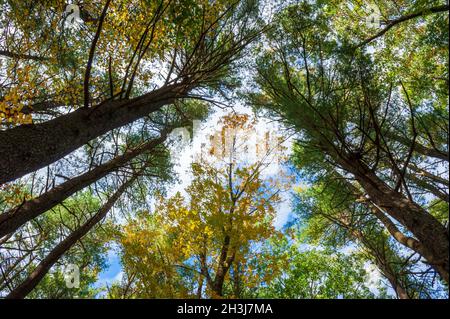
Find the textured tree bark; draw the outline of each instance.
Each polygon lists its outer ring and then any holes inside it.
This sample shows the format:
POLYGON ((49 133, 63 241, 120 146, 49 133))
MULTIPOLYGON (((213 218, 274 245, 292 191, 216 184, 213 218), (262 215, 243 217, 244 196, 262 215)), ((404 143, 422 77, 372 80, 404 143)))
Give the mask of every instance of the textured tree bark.
POLYGON ((48 165, 65 156, 91 140, 115 128, 123 126, 149 114, 185 95, 189 89, 180 83, 163 87, 140 97, 129 100, 108 102, 92 108, 81 108, 71 113, 43 123, 38 124, 24 125, 4 131, 0 131, 0 148, 1 152, 0 169, 0 184, 8 182, 48 165))
POLYGON ((95 215, 79 228, 73 232, 55 247, 51 251, 39 264, 31 274, 18 286, 7 295, 6 299, 23 299, 33 290, 56 262, 65 253, 79 240, 85 235, 98 223, 103 219, 114 204, 132 182, 133 182, 137 175, 136 175, 119 187, 119 188, 107 201, 99 210, 95 215))
POLYGON ((232 252, 230 255, 230 243, 231 239, 229 235, 225 235, 224 241, 219 258, 214 279, 210 282, 209 286, 216 296, 221 297, 223 296, 223 286, 225 278, 235 258, 235 252, 232 247, 232 252))
POLYGON ((223 291, 223 285, 225 277, 227 271, 225 263, 227 258, 230 241, 231 239, 229 235, 225 235, 224 241, 218 263, 212 289, 216 295, 221 297, 223 294, 222 289, 223 291))
MULTIPOLYGON (((407 236, 401 231, 398 228, 393 221, 389 219, 382 210, 382 209, 372 202, 364 200, 366 205, 384 226, 395 240, 404 246, 423 256, 427 255, 425 248, 421 242, 414 238, 407 236)), ((354 191, 357 194, 362 195, 350 182, 346 182, 348 187, 354 191)), ((398 295, 401 295, 404 291, 403 287, 392 286, 397 292, 398 295)), ((435 265, 430 265, 437 271, 435 272, 441 273, 441 269, 435 265)), ((390 281, 393 279, 391 277, 391 280, 387 274, 386 278, 390 281)), ((340 178, 342 176, 339 174, 340 178)))
POLYGON ((406 247, 423 256, 423 245, 418 241, 414 238, 404 235, 390 219, 381 211, 375 207, 371 207, 371 210, 378 219, 385 227, 394 239, 406 247))
POLYGON ((57 186, 38 197, 27 201, 15 208, 0 215, 0 238, 16 230, 22 225, 52 208, 66 199, 70 196, 121 167, 137 156, 153 149, 165 141, 168 131, 163 131, 160 137, 149 141, 133 149, 131 149, 104 164, 98 166, 92 170, 71 179, 57 186))
POLYGON ((423 245, 416 239, 405 235, 395 224, 388 216, 386 216, 382 209, 372 202, 364 198, 362 193, 353 185, 342 177, 342 175, 336 172, 336 175, 340 178, 345 181, 347 187, 353 191, 357 196, 361 196, 362 201, 365 205, 375 216, 384 226, 386 229, 395 240, 406 247, 416 252, 421 255, 423 255, 423 245))
POLYGON ((449 241, 447 229, 437 220, 425 210, 415 203, 410 201, 402 194, 394 190, 379 178, 360 161, 352 159, 339 160, 339 164, 349 172, 353 174, 370 198, 370 200, 407 228, 417 239, 422 245, 423 256, 427 261, 431 265, 436 269, 445 282, 449 283, 449 241))

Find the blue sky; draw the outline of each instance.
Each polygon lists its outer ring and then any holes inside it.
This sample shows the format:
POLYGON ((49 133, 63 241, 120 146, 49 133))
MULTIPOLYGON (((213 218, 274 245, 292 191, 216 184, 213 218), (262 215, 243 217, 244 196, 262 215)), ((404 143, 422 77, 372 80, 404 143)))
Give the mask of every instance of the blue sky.
POLYGON ((120 257, 118 256, 116 247, 112 247, 108 252, 107 257, 107 264, 108 266, 104 269, 102 271, 99 275, 98 279, 94 286, 99 287, 110 286, 113 282, 121 279, 122 270, 120 261, 120 257))
MULTIPOLYGON (((189 171, 190 163, 194 160, 200 151, 202 143, 208 142, 209 137, 217 128, 217 121, 223 116, 229 113, 232 110, 217 110, 202 122, 196 134, 188 145, 185 145, 180 152, 180 145, 174 148, 172 153, 175 160, 175 171, 179 178, 179 182, 169 188, 168 196, 174 195, 177 191, 184 192, 184 188, 189 184, 191 179, 189 171)), ((117 253, 118 249, 116 245, 109 250, 107 257, 107 264, 110 265, 99 274, 99 278, 96 284, 97 287, 111 284, 114 280, 120 280, 122 272, 120 258, 117 253)), ((273 225, 280 230, 288 220, 292 210, 291 206, 290 193, 287 192, 282 195, 283 201, 277 206, 277 215, 273 225)), ((275 123, 270 123, 264 119, 259 119, 255 126, 257 131, 263 134, 268 131, 272 134, 276 134, 281 128, 275 123)), ((233 109, 239 113, 243 113, 253 115, 251 109, 242 105, 238 105, 233 109)), ((266 177, 276 175, 278 166, 268 168, 266 177)), ((289 152, 292 140, 288 140, 283 144, 287 148, 286 152, 289 152)))
MULTIPOLYGON (((175 171, 179 178, 177 183, 169 187, 168 197, 178 192, 184 193, 184 188, 190 184, 191 178, 189 171, 191 162, 196 159, 196 155, 200 152, 201 144, 208 141, 210 136, 217 128, 217 122, 221 117, 230 112, 229 110, 219 110, 214 113, 206 120, 202 123, 197 131, 198 135, 194 137, 190 143, 185 144, 181 149, 180 145, 176 145, 173 150, 173 154, 175 159, 175 171)), ((121 280, 122 276, 122 270, 117 246, 113 246, 109 251, 107 257, 107 263, 109 266, 100 273, 96 286, 99 287, 112 284, 115 281, 121 280)), ((273 225, 280 230, 292 217, 292 190, 281 194, 283 201, 277 206, 277 215, 273 225)), ((381 278, 378 269, 367 262, 366 270, 369 274, 369 280, 368 284, 372 292, 377 293, 376 285, 381 278)), ((275 133, 280 129, 276 124, 267 125, 267 120, 259 119, 256 124, 257 129, 264 131, 268 130, 275 133)), ((265 177, 276 176, 280 169, 295 174, 287 164, 280 167, 273 167, 267 171, 265 177)), ((234 109, 239 113, 253 114, 250 108, 240 105, 234 109)), ((303 187, 308 187, 299 174, 297 174, 295 184, 303 187)), ((287 156, 291 150, 292 138, 283 145, 287 148, 287 156)), ((348 253, 357 248, 354 246, 348 246, 348 253)), ((305 245, 303 248, 308 249, 305 245)), ((290 188, 295 189, 295 186, 290 188)))

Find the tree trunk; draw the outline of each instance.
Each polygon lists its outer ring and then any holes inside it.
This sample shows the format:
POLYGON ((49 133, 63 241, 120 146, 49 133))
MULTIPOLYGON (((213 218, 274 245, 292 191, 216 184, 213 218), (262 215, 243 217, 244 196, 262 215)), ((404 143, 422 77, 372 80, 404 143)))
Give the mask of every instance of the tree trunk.
POLYGON ((153 112, 185 95, 188 90, 183 84, 176 84, 163 87, 140 97, 129 100, 117 101, 112 101, 90 108, 81 108, 71 113, 40 124, 23 125, 4 131, 0 131, 0 148, 2 152, 2 158, 0 162, 0 184, 8 182, 53 163, 95 138, 111 130, 130 123, 153 112))
POLYGON ((423 251, 424 247, 417 239, 407 236, 402 232, 388 216, 386 216, 384 212, 379 206, 372 202, 363 198, 363 194, 353 185, 349 182, 344 179, 341 174, 335 172, 339 177, 341 179, 345 181, 346 186, 352 190, 357 196, 361 196, 362 200, 365 205, 375 216, 383 225, 393 238, 398 242, 404 246, 423 256, 424 252, 423 251))
POLYGON ((384 226, 395 240, 404 246, 423 256, 424 252, 423 253, 424 248, 422 244, 414 238, 404 235, 390 219, 381 211, 377 208, 370 205, 371 210, 377 218, 384 226))
POLYGON ((202 274, 199 274, 198 283, 197 291, 196 293, 196 297, 197 299, 201 299, 202 298, 202 294, 203 288, 204 279, 202 274))
POLYGON ((79 228, 73 232, 55 247, 51 251, 39 264, 31 274, 17 287, 7 295, 6 299, 23 299, 33 290, 58 260, 64 254, 79 240, 85 235, 98 223, 103 219, 114 204, 131 183, 133 182, 137 175, 136 175, 120 186, 120 187, 99 210, 98 212, 79 228))
POLYGON ((212 287, 211 287, 213 291, 217 296, 222 297, 223 293, 222 291, 223 287, 224 280, 228 269, 227 268, 225 264, 227 258, 230 241, 231 240, 229 235, 226 235, 224 239, 223 245, 221 251, 214 279, 212 287))
POLYGON ((370 197, 370 200, 407 228, 419 241, 423 246, 423 256, 427 261, 431 265, 436 269, 445 282, 449 283, 449 242, 448 233, 445 227, 437 220, 425 210, 417 204, 409 200, 402 194, 394 190, 379 178, 361 162, 357 160, 347 159, 339 162, 346 170, 354 175, 356 179, 370 197))
POLYGON ((147 151, 149 151, 165 141, 167 135, 167 131, 163 131, 160 137, 149 141, 136 148, 129 150, 106 163, 98 166, 90 171, 69 180, 57 186, 38 197, 27 201, 15 208, 0 215, 0 238, 14 231, 27 222, 47 211, 56 205, 60 203, 70 196, 103 177, 123 166, 132 159, 147 151))
POLYGON ((377 266, 382 274, 389 282, 396 294, 398 299, 411 299, 408 294, 405 288, 400 283, 397 277, 390 267, 386 265, 381 262, 376 262, 377 266))
MULTIPOLYGON (((339 219, 340 223, 339 226, 342 226, 349 230, 350 234, 354 237, 354 239, 360 243, 374 259, 374 263, 377 267, 381 273, 389 282, 396 294, 399 299, 410 299, 410 298, 405 287, 404 287, 399 279, 399 274, 394 271, 390 265, 390 263, 387 259, 384 251, 380 251, 380 247, 377 245, 372 243, 364 236, 363 232, 358 229, 353 228, 346 219, 341 217, 339 219)), ((386 245, 382 245, 383 249, 385 249, 386 245)), ((335 222, 333 219, 329 221, 335 222)))
POLYGON ((435 182, 445 186, 446 189, 447 187, 447 190, 449 186, 449 182, 448 179, 443 178, 439 176, 433 174, 419 167, 412 163, 409 163, 408 166, 409 169, 417 173, 417 175, 419 175, 427 178, 435 182))

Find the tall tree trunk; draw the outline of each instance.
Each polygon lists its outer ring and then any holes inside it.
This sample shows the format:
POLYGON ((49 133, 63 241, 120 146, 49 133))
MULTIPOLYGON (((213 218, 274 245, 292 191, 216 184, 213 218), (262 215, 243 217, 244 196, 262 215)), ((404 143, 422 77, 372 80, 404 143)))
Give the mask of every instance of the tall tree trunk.
POLYGON ((357 200, 358 202, 362 201, 365 205, 373 214, 383 225, 390 234, 397 242, 419 254, 423 256, 423 252, 424 246, 416 239, 405 235, 385 213, 379 206, 364 197, 362 193, 351 183, 345 180, 342 175, 337 172, 335 173, 355 195, 361 197, 357 200))
POLYGON ((27 222, 40 215, 66 199, 70 196, 103 177, 123 166, 137 156, 153 149, 165 141, 167 136, 168 130, 164 130, 160 137, 149 141, 133 149, 129 150, 106 163, 98 166, 92 170, 71 179, 55 187, 49 191, 36 198, 29 200, 14 208, 0 215, 0 238, 14 231, 27 222))
POLYGON ((222 246, 221 251, 219 258, 213 283, 213 286, 211 287, 213 291, 217 296, 222 297, 223 293, 222 291, 223 287, 224 280, 228 269, 227 270, 226 265, 225 265, 228 253, 230 241, 231 240, 229 235, 226 235, 222 246))
POLYGON ((240 263, 235 263, 235 265, 233 267, 233 286, 234 298, 236 298, 240 299, 241 297, 241 289, 240 270, 240 263))
POLYGON ((107 201, 99 210, 98 212, 79 228, 73 232, 55 247, 51 251, 39 264, 35 269, 23 282, 7 295, 6 299, 23 299, 33 290, 58 260, 62 256, 79 240, 85 235, 98 223, 103 219, 118 199, 134 180, 138 176, 135 175, 119 187, 119 188, 107 201))
POLYGON ((203 288, 204 278, 203 274, 200 273, 199 275, 198 282, 197 280, 198 285, 196 295, 197 300, 202 298, 202 294, 203 288))
POLYGON ((407 236, 401 232, 395 224, 380 210, 372 205, 370 205, 371 210, 378 219, 385 227, 394 239, 401 244, 406 247, 423 256, 424 252, 423 253, 424 248, 422 244, 414 238, 407 236))
MULTIPOLYGON (((410 299, 406 289, 399 278, 400 274, 395 271, 391 266, 391 264, 387 258, 384 250, 386 246, 382 244, 380 248, 380 246, 368 240, 362 231, 353 227, 350 223, 348 219, 342 216, 338 217, 339 222, 338 226, 344 227, 349 230, 352 237, 363 246, 370 256, 372 256, 374 263, 379 270, 382 275, 388 280, 391 286, 399 299, 410 299)), ((329 219, 331 222, 336 223, 336 221, 332 219, 329 219)))
POLYGON ((396 274, 392 271, 391 267, 390 267, 381 261, 376 260, 376 264, 378 268, 382 274, 389 282, 396 294, 398 299, 411 299, 408 294, 406 289, 405 288, 400 282, 396 274))
POLYGON ((449 283, 449 241, 447 229, 437 220, 425 210, 417 204, 409 200, 402 194, 392 189, 364 164, 357 160, 348 159, 338 161, 348 172, 352 173, 370 198, 370 200, 407 228, 419 241, 423 246, 423 256, 427 261, 431 265, 436 269, 445 282, 449 283))
POLYGON ((0 164, 0 185, 13 180, 33 171, 44 167, 60 159, 95 138, 113 129, 123 126, 160 109, 163 105, 167 105, 184 96, 189 89, 183 84, 174 84, 162 87, 140 97, 129 100, 112 101, 90 108, 81 108, 73 112, 43 123, 37 124, 23 125, 4 131, 0 131, 0 149, 2 153, 0 164))
POLYGON ((218 264, 216 269, 216 273, 214 279, 211 283, 210 288, 212 289, 216 296, 221 297, 223 296, 223 285, 227 274, 235 258, 235 252, 232 247, 232 252, 230 255, 230 243, 231 239, 229 235, 226 235, 223 244, 219 258, 218 264))

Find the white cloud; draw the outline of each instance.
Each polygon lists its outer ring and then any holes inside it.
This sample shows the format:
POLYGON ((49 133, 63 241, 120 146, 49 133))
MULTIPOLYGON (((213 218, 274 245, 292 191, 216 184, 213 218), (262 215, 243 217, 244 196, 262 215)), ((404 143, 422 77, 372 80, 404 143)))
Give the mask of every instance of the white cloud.
MULTIPOLYGON (((171 148, 172 155, 175 166, 174 169, 178 177, 179 181, 169 187, 168 196, 173 196, 177 191, 185 195, 185 188, 190 184, 192 177, 190 171, 190 167, 193 162, 199 158, 202 153, 202 147, 209 147, 210 143, 210 136, 217 131, 219 126, 218 122, 224 116, 230 113, 232 109, 220 109, 213 113, 198 127, 190 143, 182 143, 174 144, 171 148)), ((267 131, 269 135, 274 137, 280 135, 280 124, 271 122, 265 119, 258 119, 254 125, 256 133, 255 136, 251 136, 248 141, 249 149, 248 153, 242 156, 250 162, 256 160, 255 152, 252 143, 261 143, 261 139, 265 137, 267 131)), ((285 224, 292 209, 288 193, 282 193, 282 201, 277 208, 277 215, 275 221, 275 227, 280 228, 285 224)), ((273 164, 264 169, 261 175, 262 178, 277 177, 280 167, 278 164, 273 164)), ((234 107, 235 112, 241 114, 247 114, 253 116, 252 110, 249 107, 239 104, 234 107)), ((286 154, 290 151, 292 140, 290 139, 282 143, 286 150, 286 154)), ((177 135, 181 137, 181 130, 177 130, 177 135)), ((203 154, 203 156, 210 161, 211 157, 206 158, 208 155, 203 154)))

